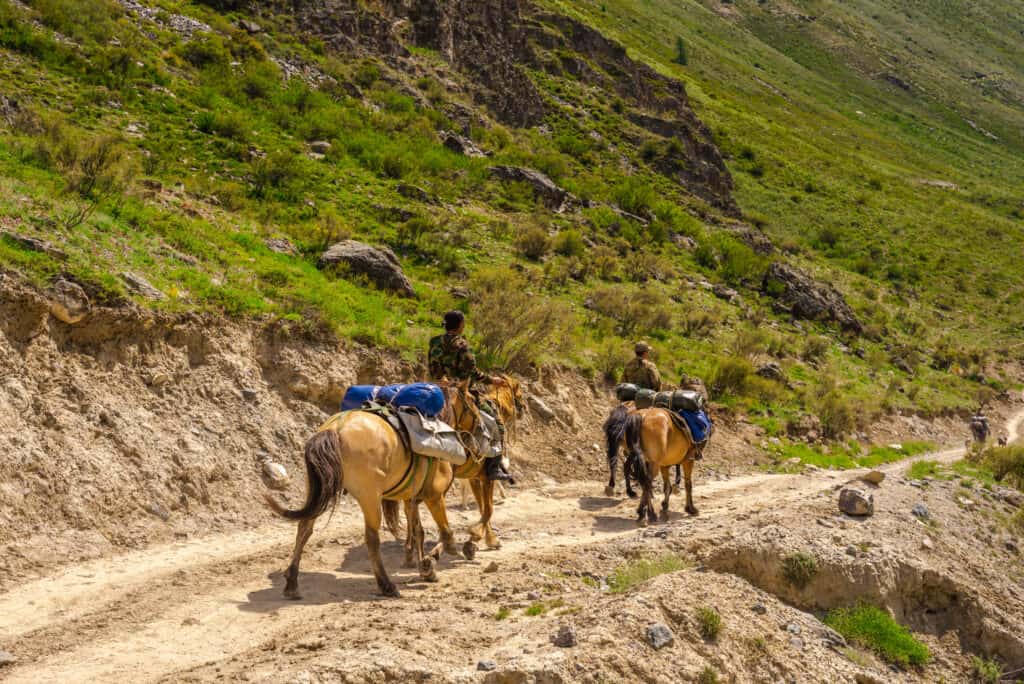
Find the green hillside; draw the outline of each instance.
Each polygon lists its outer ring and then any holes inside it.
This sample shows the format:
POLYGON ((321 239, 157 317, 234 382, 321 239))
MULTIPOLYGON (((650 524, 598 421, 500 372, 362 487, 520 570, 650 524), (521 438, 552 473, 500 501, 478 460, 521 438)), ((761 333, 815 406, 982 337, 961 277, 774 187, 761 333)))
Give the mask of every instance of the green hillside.
MULTIPOLYGON (((1023 21, 1007 3, 934 4, 840 3, 554 2, 540 3, 547 9, 579 20, 625 45, 629 57, 683 82, 696 115, 706 124, 733 177, 735 208, 710 189, 715 161, 696 123, 679 114, 680 139, 652 133, 649 120, 671 81, 655 81, 650 102, 596 57, 582 53, 580 29, 525 5, 534 60, 521 67, 544 104, 539 121, 519 127, 480 103, 504 96, 413 30, 399 47, 366 43, 342 49, 338 35, 307 19, 310 4, 225 2, 34 0, 25 5, 0 0, 0 231, 0 263, 45 287, 57 276, 71 277, 102 303, 132 298, 168 311, 213 310, 233 315, 279 317, 420 359, 442 311, 457 305, 468 310, 482 358, 496 368, 562 362, 596 375, 617 373, 635 337, 651 338, 669 378, 700 374, 720 401, 743 407, 773 432, 804 410, 821 415, 830 434, 842 437, 873 412, 901 407, 930 411, 965 405, 1006 386, 998 364, 1024 355, 1024 273, 1018 263, 1024 229, 1024 57, 1019 47, 1023 21), (780 258, 837 285, 865 326, 863 336, 778 313, 761 277, 780 258), (345 237, 394 248, 417 291, 415 299, 383 293, 361 278, 316 268, 322 249, 345 237), (487 169, 500 164, 537 168, 581 201, 565 212, 547 205, 524 183, 501 183, 487 169), (446 148, 439 132, 462 129, 491 157, 473 159, 446 148), (165 296, 148 300, 127 287, 124 272, 143 276, 165 296), (779 248, 770 255, 752 250, 747 224, 763 230, 779 248), (753 373, 770 360, 783 368, 782 382, 753 373), (288 237, 297 253, 275 253, 265 240, 288 237), (17 236, 48 240, 60 253, 26 246, 17 236)), ((371 18, 386 3, 350 3, 371 18)))

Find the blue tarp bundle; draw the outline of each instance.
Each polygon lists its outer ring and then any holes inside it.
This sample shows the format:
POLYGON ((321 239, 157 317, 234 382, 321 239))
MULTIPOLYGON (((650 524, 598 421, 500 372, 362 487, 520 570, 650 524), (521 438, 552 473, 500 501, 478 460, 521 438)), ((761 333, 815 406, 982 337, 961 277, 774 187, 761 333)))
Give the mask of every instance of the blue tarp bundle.
POLYGON ((711 422, 705 411, 688 411, 682 410, 678 412, 686 421, 688 426, 695 441, 699 443, 705 440, 708 436, 711 426, 711 422))
POLYGON ((349 387, 344 396, 341 407, 342 411, 357 409, 367 402, 372 401, 382 404, 389 404, 396 407, 413 406, 425 417, 435 417, 444 409, 445 397, 439 386, 429 383, 415 383, 407 385, 402 384, 383 386, 365 385, 349 387))

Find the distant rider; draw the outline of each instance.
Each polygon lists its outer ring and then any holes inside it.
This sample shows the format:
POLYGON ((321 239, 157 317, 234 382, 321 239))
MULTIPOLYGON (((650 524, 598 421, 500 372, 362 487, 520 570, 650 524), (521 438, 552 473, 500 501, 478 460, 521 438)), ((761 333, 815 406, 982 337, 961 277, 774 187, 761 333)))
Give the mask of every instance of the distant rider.
POLYGON ((662 383, 659 371, 653 362, 649 358, 652 348, 645 342, 638 342, 635 346, 635 358, 628 362, 623 371, 621 382, 634 384, 642 389, 661 391, 662 383))
POLYGON ((979 408, 970 421, 970 426, 975 442, 982 443, 987 440, 990 433, 990 427, 988 419, 984 414, 982 408, 979 408))
MULTIPOLYGON (((429 372, 432 380, 440 381, 446 378, 457 381, 470 380, 473 385, 502 385, 506 384, 504 379, 487 375, 480 371, 468 342, 463 335, 465 328, 465 315, 459 311, 450 311, 444 315, 445 333, 432 338, 429 343, 428 360, 429 372)), ((500 456, 491 456, 485 460, 485 473, 490 480, 511 480, 510 475, 503 470, 500 456)), ((496 407, 478 392, 474 392, 479 408, 495 419, 499 428, 501 442, 503 447, 505 430, 500 414, 496 407)))

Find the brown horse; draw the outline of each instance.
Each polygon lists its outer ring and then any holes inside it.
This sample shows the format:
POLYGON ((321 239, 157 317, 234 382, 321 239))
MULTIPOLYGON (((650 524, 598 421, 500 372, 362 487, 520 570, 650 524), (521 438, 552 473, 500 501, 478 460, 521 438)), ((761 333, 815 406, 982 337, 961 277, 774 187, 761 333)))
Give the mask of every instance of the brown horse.
MULTIPOLYGON (((610 477, 604 492, 605 496, 611 497, 615 495, 616 480, 615 476, 620 448, 624 435, 626 417, 637 410, 633 401, 628 401, 620 404, 611 411, 603 426, 606 444, 606 455, 610 477)), ((638 498, 632 487, 631 481, 638 480, 633 470, 634 454, 628 452, 623 460, 623 477, 626 495, 630 498, 638 498)), ((676 494, 682 481, 681 464, 677 464, 673 487, 676 494)))
MULTIPOLYGON (((303 548, 311 535, 315 519, 335 506, 344 490, 356 498, 364 517, 366 546, 377 584, 384 595, 398 598, 399 592, 388 576, 382 563, 379 531, 383 515, 392 533, 399 537, 398 501, 404 502, 412 548, 419 564, 421 577, 428 581, 436 580, 435 563, 442 545, 447 553, 458 554, 447 518, 444 498, 453 480, 453 466, 446 462, 413 454, 386 420, 375 414, 357 410, 338 414, 329 419, 306 444, 307 496, 305 505, 299 510, 288 510, 269 494, 265 498, 279 516, 299 522, 292 558, 286 574, 286 598, 299 598, 298 571, 303 548), (419 501, 425 502, 440 532, 441 543, 428 555, 424 553, 424 534, 419 519, 419 501)), ((448 399, 444 420, 469 433, 475 429, 479 416, 463 385, 446 388, 448 399), (448 413, 456 403, 464 407, 454 414, 448 413)))
POLYGON ((672 465, 682 464, 685 482, 686 512, 693 516, 698 513, 692 499, 692 473, 698 450, 689 433, 677 427, 669 410, 660 408, 650 408, 635 411, 624 417, 623 442, 634 460, 633 470, 642 487, 642 493, 638 511, 638 523, 643 526, 658 520, 653 503, 653 481, 655 472, 660 471, 663 482, 663 499, 661 509, 661 521, 668 521, 669 500, 672 490, 668 472, 672 465))

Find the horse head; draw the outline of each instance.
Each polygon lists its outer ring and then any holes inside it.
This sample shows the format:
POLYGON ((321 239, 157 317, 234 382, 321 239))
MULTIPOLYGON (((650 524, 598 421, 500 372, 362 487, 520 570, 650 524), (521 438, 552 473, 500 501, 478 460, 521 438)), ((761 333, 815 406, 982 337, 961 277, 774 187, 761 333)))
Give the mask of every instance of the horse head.
POLYGON ((455 381, 438 383, 445 395, 446 400, 444 412, 441 417, 459 432, 473 433, 480 423, 479 411, 475 401, 469 390, 471 380, 455 381))

